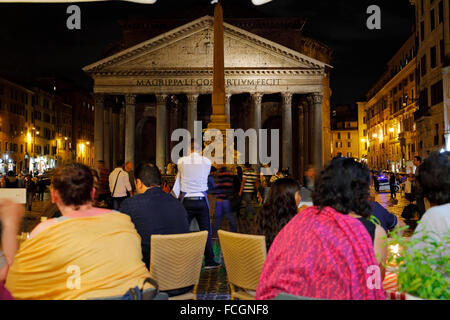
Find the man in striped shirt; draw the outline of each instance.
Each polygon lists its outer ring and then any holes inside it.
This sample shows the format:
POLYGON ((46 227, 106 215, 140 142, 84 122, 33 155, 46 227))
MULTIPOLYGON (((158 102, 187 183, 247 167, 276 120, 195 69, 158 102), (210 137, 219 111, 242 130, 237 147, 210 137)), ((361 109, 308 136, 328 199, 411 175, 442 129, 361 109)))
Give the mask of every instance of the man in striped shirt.
POLYGON ((216 200, 215 213, 214 234, 221 225, 222 220, 224 215, 226 216, 229 222, 231 232, 236 232, 237 228, 231 205, 231 199, 233 196, 233 190, 234 192, 233 184, 234 176, 228 169, 224 164, 219 170, 217 177, 217 182, 215 188, 216 200))
POLYGON ((239 194, 240 197, 242 197, 246 204, 245 207, 244 219, 248 217, 250 211, 254 217, 256 215, 256 211, 252 205, 252 201, 256 193, 260 199, 261 197, 259 191, 259 177, 255 170, 253 170, 250 164, 246 162, 245 166, 241 187, 239 194))

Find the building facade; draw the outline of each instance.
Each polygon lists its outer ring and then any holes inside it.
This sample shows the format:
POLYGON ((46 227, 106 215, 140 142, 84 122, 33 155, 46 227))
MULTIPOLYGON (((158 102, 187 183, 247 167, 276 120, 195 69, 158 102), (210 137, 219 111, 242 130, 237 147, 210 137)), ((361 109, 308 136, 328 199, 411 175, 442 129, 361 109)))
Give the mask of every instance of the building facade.
POLYGON ((31 149, 31 145, 27 138, 28 126, 31 118, 32 102, 33 92, 23 87, 5 79, 0 78, 0 153, 1 157, 0 162, 0 173, 4 174, 8 171, 19 171, 24 170, 28 167, 27 150, 31 149))
POLYGON ((359 141, 358 122, 354 121, 346 121, 338 123, 336 127, 331 130, 332 136, 331 134, 332 157, 340 156, 353 158, 360 159, 359 145, 359 141))
POLYGON ((416 125, 414 121, 414 113, 418 110, 416 84, 416 53, 414 36, 411 36, 390 60, 387 65, 387 69, 381 77, 367 94, 367 102, 362 102, 358 104, 361 109, 364 105, 365 112, 361 115, 366 119, 367 133, 360 137, 361 141, 368 142, 367 154, 368 164, 371 168, 396 172, 405 172, 407 165, 416 154, 418 145, 416 125))
POLYGON ((424 158, 432 152, 444 149, 450 150, 450 36, 450 7, 449 0, 409 0, 416 8, 416 15, 417 73, 417 83, 419 102, 419 109, 415 114, 419 143, 417 153, 424 158))
POLYGON ((59 130, 56 134, 56 140, 55 145, 58 144, 59 157, 62 157, 59 163, 63 163, 75 161, 92 167, 94 163, 94 101, 92 93, 77 87, 65 80, 52 77, 41 78, 36 79, 36 83, 47 92, 51 92, 58 101, 61 108, 58 118, 60 122, 57 125, 59 130), (71 113, 69 118, 69 108, 71 113))
MULTIPOLYGON (((194 134, 194 121, 201 120, 204 128, 208 125, 211 112, 213 49, 213 17, 205 16, 116 53, 83 69, 94 79, 95 107, 95 160, 104 160, 109 168, 116 158, 136 163, 143 161, 154 161, 161 170, 171 161, 171 150, 175 142, 170 139, 174 129, 185 128, 194 134)), ((331 144, 329 104, 331 93, 329 85, 330 65, 313 57, 311 52, 321 52, 324 45, 300 44, 310 49, 307 55, 228 23, 224 23, 226 107, 227 121, 236 129, 280 129, 280 166, 289 167, 292 173, 301 178, 308 167, 314 164, 312 155, 316 155, 322 164, 331 159, 330 149, 323 147, 331 144)))
POLYGON ((9 171, 40 174, 57 166, 75 161, 91 166, 94 164, 93 130, 94 122, 94 108, 92 95, 65 82, 63 86, 59 86, 62 82, 36 80, 31 84, 20 84, 1 78, 0 80, 0 173, 5 174, 9 171))

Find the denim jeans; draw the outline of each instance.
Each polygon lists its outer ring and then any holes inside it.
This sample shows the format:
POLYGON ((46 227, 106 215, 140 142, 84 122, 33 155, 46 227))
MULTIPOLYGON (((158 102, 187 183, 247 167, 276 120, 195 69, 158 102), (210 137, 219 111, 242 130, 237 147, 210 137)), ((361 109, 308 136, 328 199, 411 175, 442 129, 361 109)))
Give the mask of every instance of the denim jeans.
POLYGON ((215 234, 220 227, 222 222, 223 216, 224 215, 226 216, 230 224, 230 228, 231 232, 236 232, 237 228, 235 219, 234 215, 232 211, 230 200, 218 200, 216 201, 214 230, 213 234, 215 234))
POLYGON ((243 192, 243 199, 245 202, 245 209, 244 218, 247 218, 249 214, 251 211, 254 217, 256 215, 256 211, 252 205, 252 201, 254 197, 254 193, 252 192, 243 192))
POLYGON ((114 197, 113 200, 113 208, 111 209, 118 211, 119 211, 122 203, 125 199, 127 199, 126 195, 125 197, 114 197))
POLYGON ((188 224, 190 225, 193 218, 194 218, 198 221, 200 231, 204 230, 208 231, 208 236, 205 249, 205 264, 207 265, 215 262, 214 258, 214 254, 212 246, 212 233, 210 219, 209 208, 206 199, 202 200, 189 200, 189 198, 183 198, 183 204, 188 214, 188 224))

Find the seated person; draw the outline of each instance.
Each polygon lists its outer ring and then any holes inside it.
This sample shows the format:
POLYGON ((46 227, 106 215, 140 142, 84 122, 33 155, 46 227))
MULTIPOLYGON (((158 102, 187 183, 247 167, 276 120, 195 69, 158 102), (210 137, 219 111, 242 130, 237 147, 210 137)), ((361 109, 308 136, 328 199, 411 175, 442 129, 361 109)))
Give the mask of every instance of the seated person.
POLYGON ((260 211, 257 217, 258 229, 258 233, 265 235, 267 249, 269 249, 275 237, 280 231, 297 213, 301 199, 300 194, 300 185, 294 180, 290 178, 280 178, 274 182, 270 190, 268 197, 260 211))
POLYGON ((385 300, 385 294, 382 285, 382 271, 376 267, 387 259, 383 238, 386 234, 383 229, 367 220, 372 211, 369 200, 369 171, 364 165, 349 158, 335 158, 320 173, 316 180, 313 195, 314 206, 303 210, 293 217, 275 238, 270 248, 259 279, 256 295, 257 300, 274 299, 279 292, 305 297, 323 299, 370 300, 385 300), (370 287, 368 283, 375 284, 370 287), (367 271, 373 269, 372 273, 367 271))
POLYGON ((23 205, 20 205, 8 200, 0 200, 0 240, 1 238, 0 247, 0 300, 12 300, 13 298, 8 290, 4 286, 9 267, 12 263, 16 254, 18 247, 17 235, 19 230, 20 223, 24 213, 23 205))
POLYGON ((95 208, 92 205, 95 193, 91 171, 87 166, 80 164, 72 164, 57 168, 52 178, 51 200, 57 205, 63 217, 47 220, 39 224, 31 233, 29 238, 23 242, 9 270, 5 286, 16 299, 53 300, 89 299, 124 295, 129 289, 137 286, 142 287, 145 279, 150 275, 142 260, 140 238, 128 216, 107 209, 95 208))
MULTIPOLYGON (((120 211, 129 216, 134 224, 136 229, 141 237, 142 258, 148 268, 150 263, 151 234, 178 234, 190 232, 186 210, 182 204, 170 194, 164 192, 161 188, 161 177, 160 172, 157 167, 152 164, 145 163, 138 166, 135 173, 137 195, 131 198, 125 200, 122 204, 120 211)), ((168 291, 164 291, 170 296, 180 295, 190 291, 192 286, 168 291)))
POLYGON ((161 177, 160 172, 157 167, 152 164, 146 163, 138 166, 135 173, 137 195, 131 198, 125 200, 122 204, 120 211, 129 216, 141 238, 141 242, 143 258, 143 262, 149 267, 150 259, 150 242, 152 234, 175 234, 188 233, 189 229, 187 213, 183 205, 171 195, 164 192, 161 188, 161 177))
MULTIPOLYGON (((426 231, 429 236, 439 243, 442 243, 445 236, 449 236, 450 226, 450 152, 442 152, 444 153, 435 152, 425 159, 419 168, 418 180, 419 188, 422 197, 426 198, 430 203, 430 207, 422 217, 411 239, 420 239, 426 231)), ((417 248, 422 248, 426 246, 426 243, 421 242, 416 245, 417 248)), ((450 254, 450 250, 447 247, 446 255, 450 254)))

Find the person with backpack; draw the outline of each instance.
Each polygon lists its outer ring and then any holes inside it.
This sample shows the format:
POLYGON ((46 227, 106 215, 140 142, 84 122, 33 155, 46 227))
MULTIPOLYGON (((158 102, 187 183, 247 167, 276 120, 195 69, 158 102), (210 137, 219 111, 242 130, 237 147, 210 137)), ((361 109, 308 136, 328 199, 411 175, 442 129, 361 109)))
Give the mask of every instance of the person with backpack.
POLYGON ((112 200, 112 209, 118 211, 123 201, 128 198, 132 191, 132 188, 130 182, 128 173, 123 168, 123 161, 118 159, 116 168, 113 170, 109 176, 109 184, 112 200))

